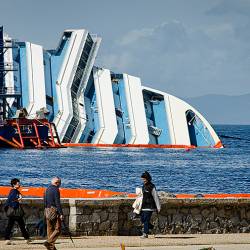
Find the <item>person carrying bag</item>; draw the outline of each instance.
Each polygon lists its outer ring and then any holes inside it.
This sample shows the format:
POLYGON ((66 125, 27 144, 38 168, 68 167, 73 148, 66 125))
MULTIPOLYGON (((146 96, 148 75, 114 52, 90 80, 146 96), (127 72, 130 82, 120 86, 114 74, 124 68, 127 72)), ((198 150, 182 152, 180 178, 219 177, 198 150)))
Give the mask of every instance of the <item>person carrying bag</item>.
POLYGON ((11 184, 12 188, 8 196, 4 209, 8 218, 8 223, 5 231, 5 235, 6 245, 10 245, 12 244, 10 240, 10 238, 11 232, 15 223, 16 222, 17 222, 19 226, 23 236, 26 240, 26 242, 28 245, 31 241, 28 233, 25 227, 24 218, 23 220, 24 215, 24 211, 20 203, 20 202, 22 198, 20 191, 19 193, 20 184, 20 180, 16 178, 15 178, 11 180, 11 184))
POLYGON ((153 229, 154 226, 150 223, 150 220, 153 212, 155 211, 159 214, 161 207, 160 202, 156 189, 155 185, 152 182, 152 178, 150 174, 146 171, 141 175, 142 183, 143 181, 142 192, 142 199, 140 202, 140 211, 141 221, 143 225, 143 233, 141 237, 142 238, 148 238, 149 230, 149 229, 153 229))
POLYGON ((44 203, 45 207, 44 214, 46 219, 47 229, 47 235, 48 239, 43 243, 45 247, 49 250, 56 250, 55 243, 57 239, 61 233, 63 217, 63 213, 61 204, 60 199, 60 192, 59 188, 61 184, 61 179, 58 177, 54 177, 51 182, 51 184, 46 190, 44 196, 44 203))

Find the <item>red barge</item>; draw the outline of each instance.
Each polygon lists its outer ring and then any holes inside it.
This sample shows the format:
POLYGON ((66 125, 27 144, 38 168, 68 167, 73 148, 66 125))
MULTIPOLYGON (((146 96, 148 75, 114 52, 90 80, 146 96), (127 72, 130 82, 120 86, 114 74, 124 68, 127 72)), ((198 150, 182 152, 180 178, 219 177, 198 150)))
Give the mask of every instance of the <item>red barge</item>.
POLYGON ((18 118, 13 119, 6 119, 0 126, 0 147, 4 148, 9 147, 20 149, 29 148, 59 148, 63 147, 58 136, 56 128, 54 124, 49 122, 47 119, 36 119, 18 118))

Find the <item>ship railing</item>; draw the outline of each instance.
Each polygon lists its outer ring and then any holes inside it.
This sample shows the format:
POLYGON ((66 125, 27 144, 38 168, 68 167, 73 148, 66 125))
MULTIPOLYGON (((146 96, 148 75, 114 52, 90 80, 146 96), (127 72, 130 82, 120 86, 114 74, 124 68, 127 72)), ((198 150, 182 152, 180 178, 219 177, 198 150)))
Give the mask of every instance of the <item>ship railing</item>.
POLYGON ((0 70, 3 71, 16 71, 19 69, 12 64, 14 63, 8 63, 10 62, 6 63, 1 63, 0 66, 0 70))
POLYGON ((0 95, 6 95, 10 94, 13 95, 17 94, 17 95, 19 94, 20 96, 21 92, 21 89, 16 87, 3 87, 1 88, 0 89, 0 95))

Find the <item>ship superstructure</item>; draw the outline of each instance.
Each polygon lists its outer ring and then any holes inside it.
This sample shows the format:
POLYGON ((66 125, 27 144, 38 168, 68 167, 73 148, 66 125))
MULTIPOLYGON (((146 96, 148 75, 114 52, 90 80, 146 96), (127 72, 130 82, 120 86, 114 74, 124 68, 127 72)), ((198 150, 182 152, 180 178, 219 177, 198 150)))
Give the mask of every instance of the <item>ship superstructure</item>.
POLYGON ((1 111, 0 115, 2 120, 15 117, 16 111, 21 107, 27 110, 28 118, 33 119, 37 116, 37 111, 47 109, 49 121, 55 124, 60 141, 67 143, 79 143, 132 145, 176 145, 214 147, 222 147, 220 140, 211 126, 197 110, 182 100, 165 92, 146 87, 141 82, 141 78, 124 73, 110 71, 111 70, 95 66, 95 59, 102 39, 96 35, 92 35, 86 29, 65 30, 62 35, 58 47, 54 50, 45 50, 42 46, 28 42, 17 41, 4 34, 1 27, 0 32, 0 88, 5 97, 1 102, 1 111), (8 103, 3 106, 3 102, 8 103))

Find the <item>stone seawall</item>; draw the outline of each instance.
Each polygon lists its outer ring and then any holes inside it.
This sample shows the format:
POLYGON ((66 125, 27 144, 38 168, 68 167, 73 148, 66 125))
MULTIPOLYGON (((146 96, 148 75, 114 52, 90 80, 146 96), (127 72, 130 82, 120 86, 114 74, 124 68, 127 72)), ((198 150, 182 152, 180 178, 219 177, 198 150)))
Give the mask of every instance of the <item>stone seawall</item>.
MULTIPOLYGON (((250 199, 201 199, 203 198, 189 199, 161 198, 162 210, 158 216, 154 213, 152 220, 155 227, 152 233, 171 234, 206 233, 241 233, 250 232, 250 199)), ((133 199, 114 198, 116 199, 90 200, 68 199, 62 200, 62 204, 66 222, 73 234, 78 235, 137 235, 141 234, 141 227, 140 218, 132 219, 132 210, 131 206, 133 199)), ((43 217, 43 203, 42 199, 24 199, 22 203, 25 213, 25 222, 30 233, 33 236, 37 234, 36 225, 43 217)), ((7 218, 3 210, 3 205, 6 199, 0 199, 0 234, 2 237, 7 222, 7 218)), ((16 227, 13 234, 21 234, 16 227)))

